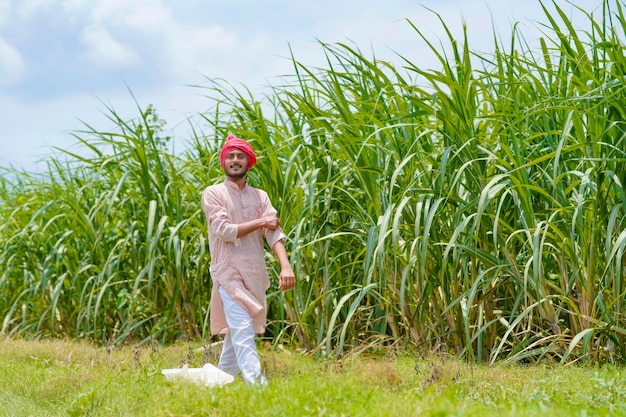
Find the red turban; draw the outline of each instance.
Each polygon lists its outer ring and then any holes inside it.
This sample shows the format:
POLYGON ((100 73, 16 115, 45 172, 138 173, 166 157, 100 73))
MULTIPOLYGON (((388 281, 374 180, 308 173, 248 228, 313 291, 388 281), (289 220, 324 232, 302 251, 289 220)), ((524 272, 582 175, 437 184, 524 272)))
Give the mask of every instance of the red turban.
POLYGON ((224 162, 228 154, 234 150, 238 149, 244 152, 247 157, 248 161, 248 169, 251 169, 256 162, 256 156, 250 144, 246 141, 236 137, 232 135, 229 135, 226 141, 221 150, 220 154, 220 158, 222 167, 224 166, 224 162))

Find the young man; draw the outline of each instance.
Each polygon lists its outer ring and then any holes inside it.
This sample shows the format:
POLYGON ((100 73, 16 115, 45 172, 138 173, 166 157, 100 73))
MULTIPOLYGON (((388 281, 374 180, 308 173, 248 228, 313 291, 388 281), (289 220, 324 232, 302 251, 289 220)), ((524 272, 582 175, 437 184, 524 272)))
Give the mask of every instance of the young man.
POLYGON ((290 289, 297 283, 285 249, 284 242, 286 237, 280 227, 280 220, 265 191, 247 185, 246 174, 256 163, 256 155, 247 141, 229 135, 220 153, 221 165, 226 175, 225 182, 205 188, 202 197, 202 207, 207 219, 211 260, 210 269, 213 285, 210 309, 210 325, 212 334, 225 334, 224 342, 218 368, 235 376, 240 372, 245 382, 266 384, 255 343, 255 334, 263 333, 266 325, 266 293, 270 283, 266 265, 263 240, 263 236, 280 262, 279 288, 284 291, 290 289))

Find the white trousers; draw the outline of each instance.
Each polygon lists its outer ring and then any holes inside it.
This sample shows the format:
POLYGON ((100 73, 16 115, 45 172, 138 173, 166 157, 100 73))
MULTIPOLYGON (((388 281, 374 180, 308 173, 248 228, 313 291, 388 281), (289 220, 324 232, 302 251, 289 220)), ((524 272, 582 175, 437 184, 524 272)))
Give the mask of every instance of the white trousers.
POLYGON ((223 288, 220 286, 218 291, 222 300, 226 320, 229 328, 225 336, 222 350, 218 366, 218 368, 234 376, 241 372, 243 378, 246 382, 254 384, 258 383, 263 384, 268 383, 262 373, 259 356, 256 348, 255 335, 253 321, 248 312, 242 307, 231 299, 223 288))

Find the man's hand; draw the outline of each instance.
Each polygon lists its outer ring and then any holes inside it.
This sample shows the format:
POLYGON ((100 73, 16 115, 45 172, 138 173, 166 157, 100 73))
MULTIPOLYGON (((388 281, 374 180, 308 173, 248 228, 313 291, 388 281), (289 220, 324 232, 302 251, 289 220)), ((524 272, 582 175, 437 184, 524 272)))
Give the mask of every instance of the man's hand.
POLYGON ((279 228, 280 226, 280 219, 276 216, 265 216, 262 218, 263 222, 263 227, 270 230, 275 230, 279 228))
POLYGON ((250 233, 256 230, 260 229, 275 230, 280 227, 280 220, 277 216, 273 215, 267 215, 254 220, 249 221, 244 223, 237 224, 237 237, 239 238, 245 236, 250 233))
POLYGON ((296 285, 296 280, 295 275, 291 267, 282 267, 279 277, 279 289, 283 291, 288 290, 292 288, 296 285))
POLYGON ((286 250, 284 244, 284 239, 280 239, 272 246, 272 250, 278 259, 281 267, 279 278, 279 289, 283 291, 293 288, 296 284, 296 280, 295 275, 291 267, 286 250))

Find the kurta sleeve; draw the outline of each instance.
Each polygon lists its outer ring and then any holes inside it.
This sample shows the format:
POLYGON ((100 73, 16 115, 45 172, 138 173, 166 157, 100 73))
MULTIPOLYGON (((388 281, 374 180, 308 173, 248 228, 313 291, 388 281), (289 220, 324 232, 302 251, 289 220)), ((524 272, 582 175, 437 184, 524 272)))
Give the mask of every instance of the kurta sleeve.
POLYGON ((226 198, 227 198, 227 192, 220 192, 214 188, 209 187, 203 192, 202 199, 202 207, 206 217, 208 230, 209 234, 221 240, 235 243, 237 240, 238 225, 232 223, 228 214, 226 198))
MULTIPOLYGON (((281 228, 273 230, 264 229, 264 233, 266 241, 271 249, 274 245, 274 244, 280 240, 286 240, 286 236, 281 228)), ((259 190, 260 194, 260 198, 263 209, 263 216, 277 215, 277 210, 273 206, 266 192, 259 190)))

